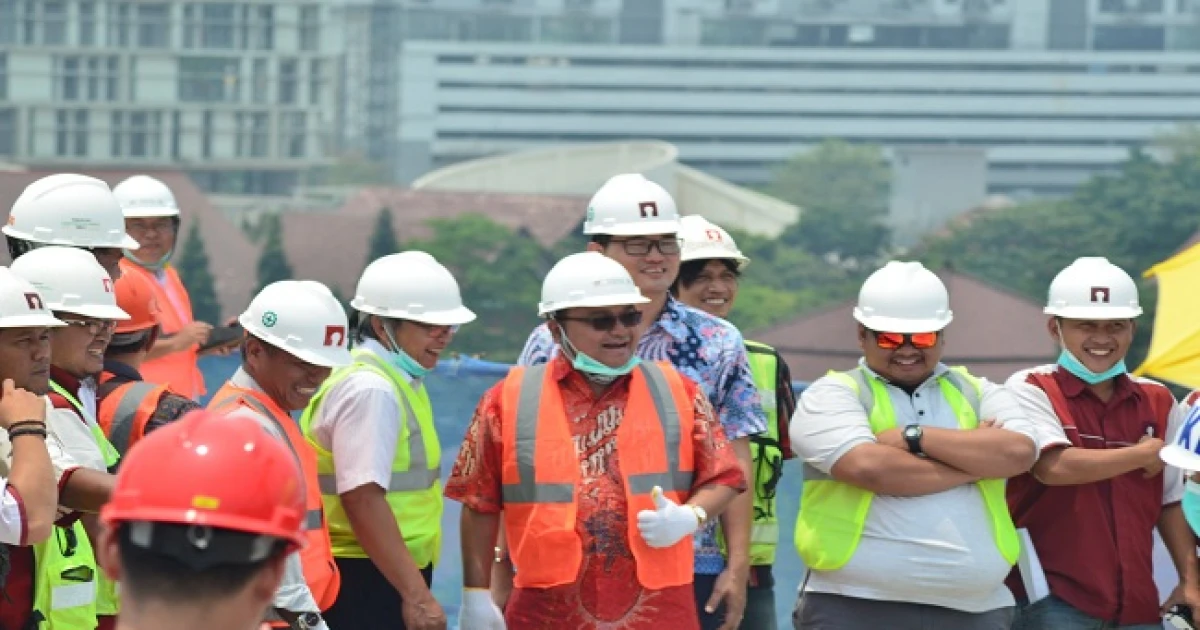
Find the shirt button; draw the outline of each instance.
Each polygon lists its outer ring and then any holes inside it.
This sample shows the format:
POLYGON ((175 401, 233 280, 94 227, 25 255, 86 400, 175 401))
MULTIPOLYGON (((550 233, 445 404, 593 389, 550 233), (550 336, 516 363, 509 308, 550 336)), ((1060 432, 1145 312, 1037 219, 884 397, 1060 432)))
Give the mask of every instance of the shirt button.
POLYGON ((926 412, 922 410, 918 412, 918 414, 923 416, 925 413, 926 412))
POLYGON ((920 396, 920 394, 915 392, 914 397, 919 398, 920 396))

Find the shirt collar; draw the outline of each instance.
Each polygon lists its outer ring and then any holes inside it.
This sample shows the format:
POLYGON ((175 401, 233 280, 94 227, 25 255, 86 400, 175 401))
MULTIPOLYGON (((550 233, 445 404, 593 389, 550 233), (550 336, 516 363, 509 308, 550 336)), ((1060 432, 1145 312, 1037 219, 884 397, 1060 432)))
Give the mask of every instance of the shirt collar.
MULTIPOLYGON (((1054 377, 1063 393, 1066 397, 1074 399, 1087 394, 1093 395, 1085 382, 1076 376, 1060 366, 1056 366, 1054 377)), ((1140 397, 1142 393, 1128 374, 1123 374, 1114 378, 1114 390, 1108 404, 1113 404, 1129 397, 1140 397)))
POLYGON ((144 380, 139 371, 131 366, 122 362, 109 359, 105 359, 104 364, 104 370, 113 375, 124 380, 136 381, 140 381, 144 380))
MULTIPOLYGON (((935 367, 932 374, 915 389, 921 389, 937 382, 937 380, 943 376, 949 371, 949 367, 943 363, 939 362, 935 367)), ((898 387, 890 382, 884 377, 872 370, 866 363, 864 358, 859 358, 859 366, 870 378, 879 380, 889 386, 898 387)))
POLYGON ((249 390, 265 394, 265 392, 252 376, 242 366, 238 368, 236 372, 230 377, 229 382, 234 386, 242 389, 249 390))
POLYGON ((688 338, 689 330, 686 321, 689 307, 668 294, 663 311, 659 317, 647 330, 647 335, 656 327, 660 328, 677 342, 684 342, 688 338))
POLYGON ((546 365, 551 377, 563 387, 570 387, 587 395, 590 399, 597 400, 623 386, 631 379, 631 375, 620 376, 606 389, 598 395, 593 393, 587 379, 574 368, 570 361, 566 359, 560 350, 546 365))
MULTIPOLYGON (((371 338, 366 338, 360 343, 356 344, 356 348, 369 352, 379 359, 382 363, 390 365, 392 352, 383 346, 378 340, 371 338)), ((420 384, 419 380, 400 368, 393 366, 395 372, 407 381, 407 384, 416 389, 420 384)))
POLYGON ((73 395, 77 396, 82 383, 82 381, 57 366, 51 365, 50 370, 50 378, 61 387, 73 395))

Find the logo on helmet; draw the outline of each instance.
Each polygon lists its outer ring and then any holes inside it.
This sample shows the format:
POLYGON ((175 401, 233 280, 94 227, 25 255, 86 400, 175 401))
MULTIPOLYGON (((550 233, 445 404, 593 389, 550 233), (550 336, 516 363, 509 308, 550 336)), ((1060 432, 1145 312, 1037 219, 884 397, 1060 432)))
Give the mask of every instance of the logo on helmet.
POLYGON ((1101 302, 1106 303, 1110 303, 1110 287, 1092 287, 1090 299, 1092 303, 1097 303, 1101 302))
POLYGON ((263 325, 269 328, 275 326, 278 320, 277 314, 272 311, 266 311, 262 316, 261 320, 263 325))
POLYGON ((640 214, 642 218, 646 218, 652 216, 656 218, 659 216, 656 202, 650 201, 646 202, 639 202, 639 208, 640 214))
POLYGON ((707 239, 711 242, 722 242, 723 239, 719 231, 714 229, 706 229, 705 232, 707 239))
POLYGON ((41 297, 36 293, 25 293, 24 296, 28 306, 32 310, 44 310, 44 304, 41 297))
POLYGON ((345 326, 339 325, 327 325, 325 329, 324 346, 334 346, 341 347, 345 345, 345 335, 346 331, 345 326), (336 336, 336 343, 334 340, 336 336))
POLYGON ((113 291, 112 280, 109 278, 103 278, 102 282, 105 293, 112 293, 113 291))

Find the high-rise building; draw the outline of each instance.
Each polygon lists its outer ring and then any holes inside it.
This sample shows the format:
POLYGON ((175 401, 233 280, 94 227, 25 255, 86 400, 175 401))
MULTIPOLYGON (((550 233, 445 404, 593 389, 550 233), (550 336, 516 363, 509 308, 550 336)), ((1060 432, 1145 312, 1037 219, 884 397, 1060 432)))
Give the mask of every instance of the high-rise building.
POLYGON ((236 193, 287 193, 306 171, 324 161, 336 126, 337 76, 340 71, 342 29, 331 20, 335 13, 329 2, 285 0, 188 1, 112 0, 0 0, 0 160, 44 168, 168 168, 185 170, 208 191, 236 193))

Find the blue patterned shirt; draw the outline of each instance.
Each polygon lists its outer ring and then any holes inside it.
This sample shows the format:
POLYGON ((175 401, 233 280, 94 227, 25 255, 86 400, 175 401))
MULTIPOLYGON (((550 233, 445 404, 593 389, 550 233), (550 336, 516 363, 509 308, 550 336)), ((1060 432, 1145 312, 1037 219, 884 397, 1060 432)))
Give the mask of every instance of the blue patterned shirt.
MULTIPOLYGON (((697 383, 710 401, 729 440, 760 434, 766 431, 766 419, 751 373, 741 334, 734 325, 668 297, 663 313, 658 320, 652 323, 639 342, 637 353, 644 361, 669 361, 679 372, 697 383)), ((713 518, 694 538, 696 574, 717 575, 724 569, 725 562, 718 545, 716 530, 717 520, 713 518)), ((532 332, 517 363, 526 366, 545 363, 559 351, 546 324, 542 324, 532 332)))

